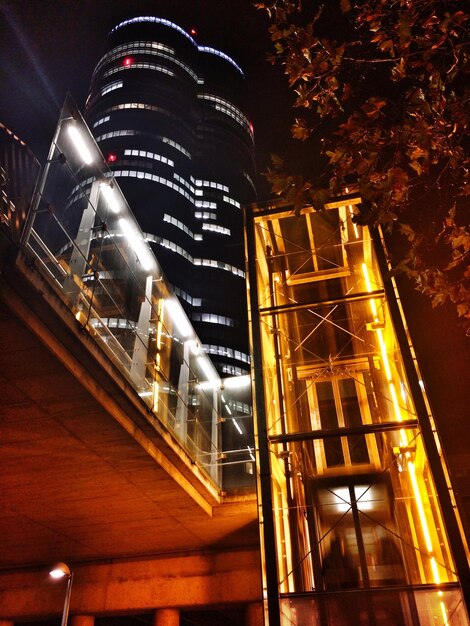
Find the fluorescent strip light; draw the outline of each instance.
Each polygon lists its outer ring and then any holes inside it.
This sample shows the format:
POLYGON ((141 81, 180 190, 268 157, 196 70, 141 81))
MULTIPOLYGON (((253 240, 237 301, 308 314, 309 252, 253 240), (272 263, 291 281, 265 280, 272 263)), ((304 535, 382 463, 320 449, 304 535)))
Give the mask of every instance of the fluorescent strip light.
POLYGON ((231 389, 244 387, 250 385, 250 374, 236 376, 224 379, 223 379, 222 383, 223 387, 227 389, 231 389))
POLYGON ((233 417, 232 420, 232 421, 240 435, 244 434, 238 423, 233 417))
POLYGON ((214 369, 209 360, 205 355, 201 355, 197 357, 197 361, 202 371, 209 381, 220 382, 220 380, 217 376, 214 369))
POLYGON ((184 338, 188 337, 193 334, 193 329, 182 308, 178 301, 174 300, 165 300, 165 307, 170 317, 177 329, 180 335, 184 338))
POLYGON ((127 219, 121 218, 119 221, 119 225, 123 234, 126 238, 132 247, 142 267, 146 271, 150 271, 155 269, 154 259, 148 246, 134 224, 127 219))
POLYGON ((91 164, 93 162, 93 158, 91 153, 86 145, 81 133, 74 125, 69 125, 68 128, 69 135, 83 161, 87 164, 91 164))
POLYGON ((119 213, 120 208, 119 206, 114 188, 108 183, 101 183, 100 189, 108 205, 112 212, 116 214, 119 213))

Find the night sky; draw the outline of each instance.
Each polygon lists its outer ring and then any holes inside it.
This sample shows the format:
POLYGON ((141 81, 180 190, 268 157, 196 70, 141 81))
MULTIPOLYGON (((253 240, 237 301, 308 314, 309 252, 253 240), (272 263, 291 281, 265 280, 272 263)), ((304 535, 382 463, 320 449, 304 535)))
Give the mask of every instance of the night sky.
MULTIPOLYGON (((296 152, 289 140, 289 130, 293 115, 290 105, 293 100, 280 68, 271 66, 265 59, 270 47, 267 17, 254 9, 250 0, 140 0, 0 0, 1 16, 0 45, 0 120, 25 141, 42 162, 45 158, 65 95, 69 92, 83 111, 92 71, 103 53, 107 32, 123 19, 140 15, 154 15, 167 18, 188 30, 197 29, 196 41, 222 50, 234 58, 245 71, 247 91, 247 113, 254 125, 259 174, 269 166, 270 153, 292 154, 296 152)), ((434 310, 408 286, 406 299, 413 335, 438 419, 442 424, 450 418, 452 424, 445 437, 453 454, 460 454, 469 448, 468 424, 470 343, 457 326, 456 316, 452 307, 434 310)), ((269 197, 269 187, 259 175, 260 200, 269 197)), ((313 160, 303 159, 303 165, 312 163, 315 157, 311 154, 313 160)))

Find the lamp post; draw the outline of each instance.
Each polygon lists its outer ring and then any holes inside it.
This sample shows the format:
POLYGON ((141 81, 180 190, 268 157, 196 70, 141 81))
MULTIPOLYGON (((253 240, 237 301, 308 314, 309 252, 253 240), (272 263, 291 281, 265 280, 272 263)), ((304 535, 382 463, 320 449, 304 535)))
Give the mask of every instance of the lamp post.
POLYGON ((70 569, 65 563, 59 562, 52 568, 50 572, 50 576, 55 579, 67 578, 67 585, 62 616, 61 626, 67 626, 67 622, 68 618, 70 603, 71 592, 73 580, 73 573, 70 569))

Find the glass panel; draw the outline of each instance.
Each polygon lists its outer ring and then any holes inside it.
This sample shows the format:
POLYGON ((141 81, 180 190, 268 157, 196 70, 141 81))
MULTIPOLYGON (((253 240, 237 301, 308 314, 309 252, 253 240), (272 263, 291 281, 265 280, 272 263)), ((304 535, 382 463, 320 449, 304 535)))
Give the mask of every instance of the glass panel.
MULTIPOLYGON (((338 381, 344 424, 347 427, 353 427, 362 426, 363 422, 356 387, 356 381, 353 379, 341 379, 338 381)), ((352 435, 347 437, 351 463, 369 463, 369 454, 367 446, 366 436, 360 435, 352 435)))
MULTIPOLYGON (((318 400, 318 407, 321 423, 321 428, 326 429, 334 429, 338 428, 338 421, 334 396, 331 382, 316 383, 316 388, 318 400)), ((342 450, 341 442, 340 438, 325 439, 324 446, 327 467, 344 465, 344 456, 342 450)))
POLYGON ((440 592, 434 590, 376 591, 372 593, 356 592, 325 594, 319 597, 307 596, 281 599, 281 626, 431 626, 468 626, 461 590, 450 587, 440 592))

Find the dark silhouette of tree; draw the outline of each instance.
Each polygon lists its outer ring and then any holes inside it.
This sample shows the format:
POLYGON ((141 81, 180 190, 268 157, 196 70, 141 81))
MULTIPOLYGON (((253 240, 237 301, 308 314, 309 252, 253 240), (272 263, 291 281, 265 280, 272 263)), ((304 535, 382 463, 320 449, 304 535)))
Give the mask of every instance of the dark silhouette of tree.
POLYGON ((271 0, 255 3, 256 8, 267 12, 271 20, 270 33, 275 49, 269 60, 281 63, 296 98, 294 106, 303 111, 293 122, 292 134, 295 139, 317 143, 323 166, 305 176, 291 173, 281 157, 275 156, 267 173, 273 191, 298 207, 307 202, 320 210, 326 201, 354 183, 358 186, 363 202, 359 219, 366 223, 380 224, 389 230, 395 225, 404 236, 407 246, 396 267, 411 276, 419 290, 430 297, 434 306, 449 300, 453 302, 466 327, 470 329, 470 233, 469 228, 470 160, 468 155, 470 114, 469 17, 463 1, 447 0, 327 0, 271 0))

